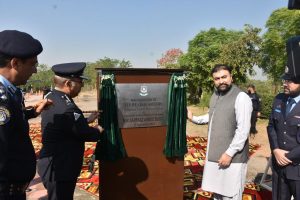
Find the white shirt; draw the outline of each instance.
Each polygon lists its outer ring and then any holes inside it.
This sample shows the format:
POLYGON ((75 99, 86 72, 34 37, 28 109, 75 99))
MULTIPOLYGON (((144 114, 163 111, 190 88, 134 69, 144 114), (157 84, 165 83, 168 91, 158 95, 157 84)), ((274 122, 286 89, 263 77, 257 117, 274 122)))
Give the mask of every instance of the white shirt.
MULTIPOLYGON (((234 196, 243 190, 244 185, 246 176, 247 164, 245 163, 231 163, 230 166, 224 169, 219 167, 218 163, 214 162, 211 162, 206 159, 204 168, 202 185, 202 189, 206 191, 214 192, 222 195, 230 197, 234 196)), ((226 152, 229 156, 233 157, 237 152, 242 150, 244 146, 245 142, 248 138, 250 129, 250 124, 252 109, 252 104, 251 100, 247 94, 243 92, 240 92, 237 97, 235 103, 235 110, 237 126, 234 137, 226 152)), ((204 124, 209 122, 209 114, 199 116, 193 116, 192 122, 199 124, 204 124)), ((206 157, 207 158, 208 153, 211 148, 209 144, 211 132, 211 122, 209 125, 208 140, 208 144, 207 148, 206 157)), ((223 115, 226 117, 226 114, 223 115)), ((213 119, 213 113, 212 116, 213 119)))

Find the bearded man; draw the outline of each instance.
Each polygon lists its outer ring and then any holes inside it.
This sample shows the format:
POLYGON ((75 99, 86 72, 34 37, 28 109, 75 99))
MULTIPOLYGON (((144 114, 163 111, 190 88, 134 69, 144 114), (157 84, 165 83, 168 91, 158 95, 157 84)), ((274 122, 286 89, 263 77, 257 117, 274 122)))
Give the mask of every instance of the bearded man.
POLYGON ((250 125, 252 109, 252 102, 248 95, 235 85, 234 85, 230 67, 223 64, 218 64, 212 69, 211 73, 214 83, 215 89, 210 100, 209 113, 201 116, 193 116, 192 112, 188 111, 188 119, 197 124, 202 124, 209 123, 208 130, 208 142, 204 170, 203 174, 202 189, 214 193, 214 199, 233 200, 241 200, 246 176, 249 145, 248 140, 250 129, 250 125))

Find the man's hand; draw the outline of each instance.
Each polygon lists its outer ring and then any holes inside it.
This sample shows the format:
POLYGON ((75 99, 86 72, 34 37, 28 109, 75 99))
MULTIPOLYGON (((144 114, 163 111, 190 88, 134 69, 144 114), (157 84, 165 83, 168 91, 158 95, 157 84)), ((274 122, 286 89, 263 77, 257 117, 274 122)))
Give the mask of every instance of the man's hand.
POLYGON ((257 112, 257 116, 258 118, 262 115, 261 114, 260 112, 257 112))
POLYGON ((293 162, 287 158, 286 155, 289 151, 284 150, 277 148, 278 149, 274 149, 273 152, 274 155, 278 164, 281 166, 285 166, 293 162))
POLYGON ((94 122, 98 117, 99 116, 99 112, 94 112, 92 113, 91 113, 87 119, 87 122, 90 123, 94 122))
POLYGON ((218 161, 219 166, 223 168, 228 167, 230 164, 232 160, 232 157, 228 155, 225 153, 223 153, 218 161))
POLYGON ((104 132, 104 130, 100 125, 96 125, 93 127, 97 129, 101 132, 100 133, 104 132))
POLYGON ((188 108, 187 112, 187 116, 190 121, 192 121, 193 115, 193 114, 188 108))
POLYGON ((48 99, 44 99, 40 101, 34 106, 34 109, 37 117, 43 110, 50 108, 48 107, 53 104, 52 100, 48 99))

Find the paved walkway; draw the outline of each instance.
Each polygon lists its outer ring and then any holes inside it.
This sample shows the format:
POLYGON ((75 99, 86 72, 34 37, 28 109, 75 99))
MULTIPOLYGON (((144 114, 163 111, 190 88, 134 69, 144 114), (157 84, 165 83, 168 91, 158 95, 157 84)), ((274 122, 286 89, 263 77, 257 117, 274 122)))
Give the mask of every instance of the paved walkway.
MULTIPOLYGON (((43 185, 40 177, 39 177, 37 173, 35 177, 31 182, 27 193, 27 200, 47 200, 47 192, 43 185)), ((74 195, 74 200, 96 200, 100 198, 78 187, 76 187, 74 195)))

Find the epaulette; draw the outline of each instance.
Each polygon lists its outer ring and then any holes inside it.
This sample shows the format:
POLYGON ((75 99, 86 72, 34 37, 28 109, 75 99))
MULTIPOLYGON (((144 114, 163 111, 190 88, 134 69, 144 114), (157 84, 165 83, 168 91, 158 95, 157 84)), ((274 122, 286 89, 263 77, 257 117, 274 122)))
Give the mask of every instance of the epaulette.
MULTIPOLYGON (((0 108, 0 126, 4 125, 5 124, 10 121, 11 115, 10 111, 9 111, 5 105, 1 105, 0 108)), ((7 90, 4 85, 0 82, 0 104, 6 104, 8 101, 8 95, 7 90)))
POLYGON ((69 107, 69 105, 73 105, 74 104, 67 95, 62 95, 61 98, 65 100, 66 103, 69 107))
POLYGON ((52 92, 53 91, 51 91, 47 93, 44 97, 45 100, 52 92))
POLYGON ((8 95, 7 90, 4 85, 0 82, 0 102, 2 103, 6 103, 8 100, 8 95))

